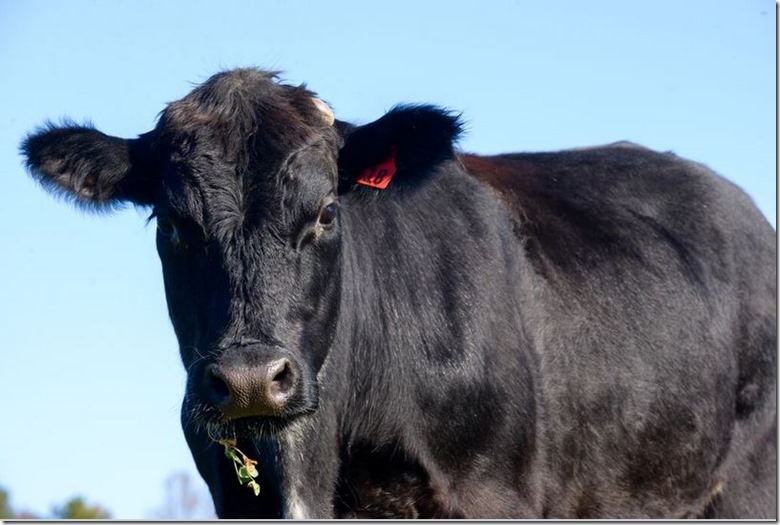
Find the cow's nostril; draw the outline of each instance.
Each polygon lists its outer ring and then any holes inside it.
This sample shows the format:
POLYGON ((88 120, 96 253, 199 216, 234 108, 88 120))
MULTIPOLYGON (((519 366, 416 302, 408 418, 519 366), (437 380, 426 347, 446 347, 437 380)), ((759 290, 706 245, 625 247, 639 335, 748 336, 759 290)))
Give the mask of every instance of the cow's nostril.
POLYGON ((219 372, 215 369, 215 365, 208 365, 205 370, 207 387, 216 403, 219 404, 231 397, 231 394, 230 390, 225 380, 219 372))
POLYGON ((284 396, 287 394, 294 388, 296 379, 295 374, 290 362, 286 359, 282 359, 271 366, 269 375, 271 379, 270 385, 272 393, 276 396, 284 396))

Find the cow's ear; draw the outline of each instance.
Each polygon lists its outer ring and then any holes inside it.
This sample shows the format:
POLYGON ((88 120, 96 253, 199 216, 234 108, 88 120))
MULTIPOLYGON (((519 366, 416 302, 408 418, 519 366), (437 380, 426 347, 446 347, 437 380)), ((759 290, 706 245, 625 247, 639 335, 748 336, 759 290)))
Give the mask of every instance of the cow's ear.
POLYGON ((154 181, 149 169, 146 141, 143 137, 131 140, 106 135, 91 127, 68 124, 60 126, 49 124, 29 135, 20 146, 29 171, 47 190, 66 196, 79 205, 95 210, 108 209, 122 202, 129 202, 140 205, 152 205, 155 193, 154 181))
POLYGON ((445 110, 432 106, 398 106, 376 121, 360 127, 340 126, 339 130, 345 136, 344 144, 339 153, 340 193, 346 192, 358 185, 384 189, 394 186, 411 184, 423 178, 444 161, 453 157, 455 143, 462 128, 458 117, 445 110))

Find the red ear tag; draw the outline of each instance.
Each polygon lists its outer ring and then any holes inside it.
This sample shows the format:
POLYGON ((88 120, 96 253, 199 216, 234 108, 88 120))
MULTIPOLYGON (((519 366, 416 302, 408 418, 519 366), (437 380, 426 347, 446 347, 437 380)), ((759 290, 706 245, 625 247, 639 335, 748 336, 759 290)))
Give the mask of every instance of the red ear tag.
POLYGON ((359 184, 383 190, 387 188, 396 171, 395 152, 393 152, 388 159, 377 165, 367 168, 356 181, 359 184))

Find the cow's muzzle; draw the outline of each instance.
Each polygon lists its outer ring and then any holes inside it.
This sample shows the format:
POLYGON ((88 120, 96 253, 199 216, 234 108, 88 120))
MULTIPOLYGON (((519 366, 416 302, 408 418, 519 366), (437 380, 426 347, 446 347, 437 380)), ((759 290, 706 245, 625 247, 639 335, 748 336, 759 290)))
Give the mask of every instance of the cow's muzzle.
POLYGON ((257 345, 230 348, 224 351, 216 363, 208 365, 205 369, 204 388, 206 397, 217 407, 226 419, 236 419, 250 417, 276 417, 283 416, 300 403, 302 395, 302 373, 300 365, 292 356, 277 348, 257 345))

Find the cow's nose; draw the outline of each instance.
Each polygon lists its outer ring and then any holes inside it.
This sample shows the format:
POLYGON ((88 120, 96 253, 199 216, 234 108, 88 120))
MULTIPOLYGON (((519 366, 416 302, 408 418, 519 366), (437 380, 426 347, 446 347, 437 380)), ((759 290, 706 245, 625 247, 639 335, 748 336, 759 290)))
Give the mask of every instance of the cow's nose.
POLYGON ((293 362, 286 357, 276 359, 260 364, 232 366, 228 364, 212 364, 206 367, 206 386, 213 401, 226 417, 232 419, 255 416, 276 416, 281 415, 299 387, 299 373, 293 362))

